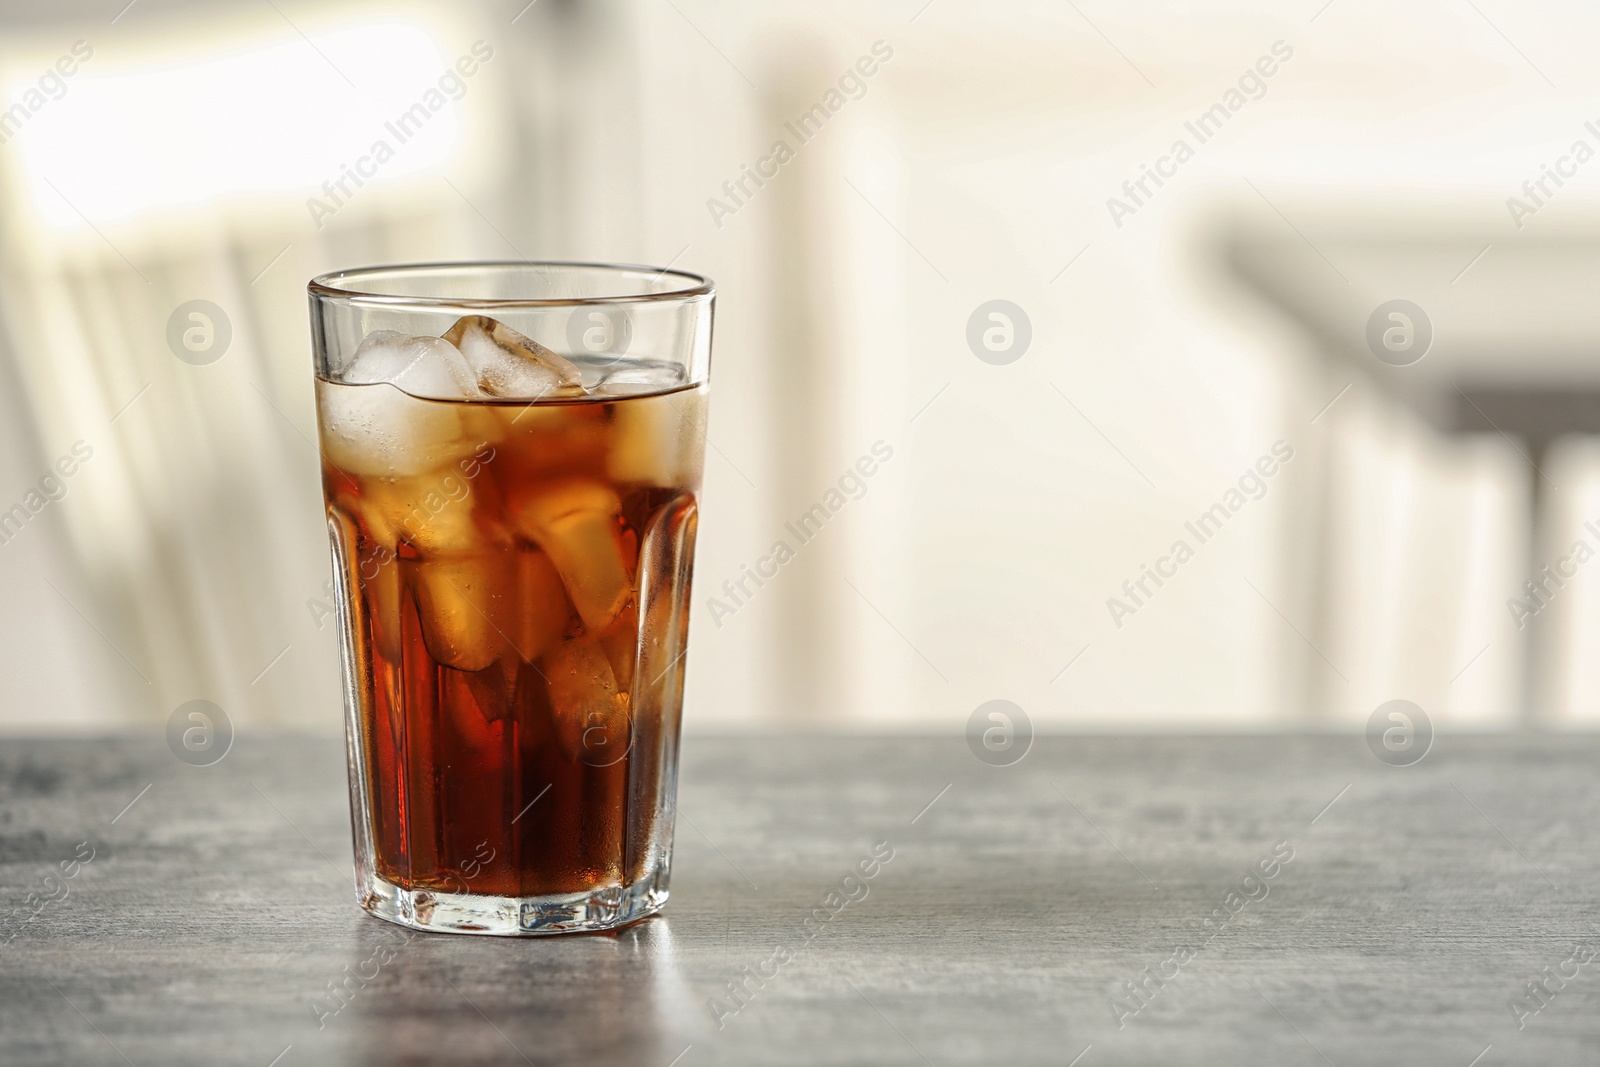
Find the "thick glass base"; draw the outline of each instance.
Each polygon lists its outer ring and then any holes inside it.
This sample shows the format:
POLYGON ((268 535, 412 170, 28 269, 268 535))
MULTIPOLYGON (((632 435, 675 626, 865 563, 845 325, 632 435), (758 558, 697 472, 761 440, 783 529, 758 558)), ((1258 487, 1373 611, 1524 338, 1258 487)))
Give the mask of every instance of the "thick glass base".
POLYGON ((656 914, 667 900, 666 879, 657 874, 629 886, 610 886, 586 893, 522 897, 407 890, 374 876, 359 903, 370 914, 402 926, 425 931, 510 936, 535 936, 613 930, 656 914))

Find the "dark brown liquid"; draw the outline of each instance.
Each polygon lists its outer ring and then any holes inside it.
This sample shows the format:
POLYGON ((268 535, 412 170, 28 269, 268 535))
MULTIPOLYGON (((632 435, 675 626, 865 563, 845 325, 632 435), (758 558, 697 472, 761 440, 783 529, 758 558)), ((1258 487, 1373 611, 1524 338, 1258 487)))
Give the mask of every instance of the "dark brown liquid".
POLYGON ((348 618, 348 666, 359 712, 356 728, 365 810, 356 812, 358 836, 369 833, 375 874, 405 889, 521 896, 583 892, 633 882, 653 867, 671 836, 656 814, 670 804, 683 660, 705 400, 703 387, 647 396, 537 403, 419 400, 384 385, 352 386, 320 381, 326 498, 348 618), (361 413, 375 405, 410 429, 394 463, 374 453, 361 413))

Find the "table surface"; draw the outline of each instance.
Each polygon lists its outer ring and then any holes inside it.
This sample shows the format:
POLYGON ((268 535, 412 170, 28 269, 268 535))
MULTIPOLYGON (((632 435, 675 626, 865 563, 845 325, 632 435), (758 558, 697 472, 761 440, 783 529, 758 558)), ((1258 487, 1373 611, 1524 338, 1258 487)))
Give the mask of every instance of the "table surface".
POLYGON ((9 740, 0 746, 0 920, 15 906, 0 968, 0 1059, 9 1064, 622 1064, 655 1067, 731 1064, 1376 1064, 1589 1063, 1600 1038, 1600 930, 1595 903, 1600 737, 1443 735, 1422 763, 1402 769, 1379 763, 1359 737, 1040 737, 1019 764, 996 768, 977 761, 962 738, 692 737, 685 740, 672 900, 663 915, 612 935, 519 939, 413 934, 364 915, 354 905, 342 744, 322 738, 246 735, 212 768, 181 764, 158 738, 9 740), (845 880, 873 852, 893 856, 867 880, 845 880))

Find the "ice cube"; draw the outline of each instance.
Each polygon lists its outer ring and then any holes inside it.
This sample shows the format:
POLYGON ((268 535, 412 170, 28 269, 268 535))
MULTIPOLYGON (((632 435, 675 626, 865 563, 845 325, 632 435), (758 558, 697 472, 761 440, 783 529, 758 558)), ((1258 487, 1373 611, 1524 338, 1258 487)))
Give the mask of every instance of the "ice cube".
POLYGON ((582 396, 584 392, 581 376, 576 366, 555 352, 488 316, 467 316, 458 320, 443 336, 442 340, 458 348, 476 377, 476 385, 485 393, 498 397, 537 399, 547 396, 582 396))
POLYGON ((566 632, 573 610, 558 573, 547 554, 531 550, 517 553, 516 595, 514 629, 510 635, 519 657, 529 662, 535 661, 566 632))
POLYGON ((527 404, 481 405, 502 417, 506 449, 513 458, 520 478, 535 479, 602 470, 607 448, 611 439, 611 420, 606 405, 598 404, 527 404))
POLYGON ((401 594, 398 562, 392 558, 381 562, 373 558, 363 562, 357 577, 358 592, 364 598, 371 624, 371 628, 377 653, 392 664, 400 663, 400 626, 401 594))
POLYGON ((389 330, 378 330, 363 339, 341 380, 350 384, 369 384, 386 382, 413 396, 436 399, 459 399, 479 395, 476 376, 461 352, 446 339, 428 336, 412 336, 389 330))
POLYGON ((397 547, 402 540, 426 558, 480 552, 497 540, 508 542, 510 538, 502 531, 480 527, 474 516, 475 485, 454 469, 444 468, 405 478, 368 478, 362 488, 363 502, 368 513, 378 517, 391 536, 390 547, 397 547))
POLYGON ((609 662, 596 639, 586 636, 559 642, 543 656, 541 669, 547 681, 557 741, 568 758, 599 766, 609 766, 626 755, 632 739, 628 695, 620 690, 609 662))
POLYGON ((630 602, 606 630, 598 638, 610 664, 621 691, 632 693, 636 664, 639 655, 638 628, 638 611, 635 603, 630 602))
POLYGON ((356 630, 369 633, 375 647, 374 655, 395 663, 399 663, 399 595, 398 570, 391 553, 378 545, 387 543, 387 533, 373 527, 381 524, 381 519, 375 519, 354 493, 335 488, 328 511, 329 527, 342 580, 339 594, 349 598, 356 630))
POLYGON ((608 458, 608 472, 615 481, 681 489, 698 483, 698 464, 703 448, 705 405, 703 391, 631 399, 614 405, 613 443, 608 458))
POLYGON ((508 612, 509 567, 503 553, 490 553, 472 558, 434 560, 406 565, 412 576, 424 641, 432 657, 439 663, 464 671, 480 671, 495 663, 509 645, 505 631, 508 612))
POLYGON ((632 596, 631 557, 621 539, 619 498, 614 490, 599 482, 576 478, 546 483, 513 505, 518 529, 541 547, 553 563, 589 634, 598 635, 615 619, 632 596))
POLYGON ((340 471, 352 474, 410 476, 444 465, 471 453, 477 442, 465 440, 458 405, 417 399, 388 384, 347 385, 318 380, 316 388, 323 454, 340 471))
POLYGON ((591 390, 610 396, 644 395, 665 392, 677 389, 688 382, 685 368, 680 364, 648 359, 625 359, 595 369, 596 380, 591 390))

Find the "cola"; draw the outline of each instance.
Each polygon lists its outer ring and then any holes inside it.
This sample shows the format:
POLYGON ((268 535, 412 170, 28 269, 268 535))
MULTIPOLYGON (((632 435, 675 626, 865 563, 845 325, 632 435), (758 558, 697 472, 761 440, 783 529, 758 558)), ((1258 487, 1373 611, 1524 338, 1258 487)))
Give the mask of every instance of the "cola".
POLYGON ((561 358, 558 370, 547 351, 479 316, 440 338, 385 337, 368 344, 367 373, 317 379, 324 487, 341 611, 358 860, 372 865, 360 878, 410 894, 411 908, 448 893, 510 898, 604 897, 666 867, 705 420, 706 385, 685 383, 679 367, 561 358), (470 347, 494 342, 540 364, 542 396, 494 396, 493 377, 470 347), (480 387, 474 395, 450 396, 463 380, 455 345, 470 358, 480 387), (417 396, 429 380, 441 396, 417 396))

